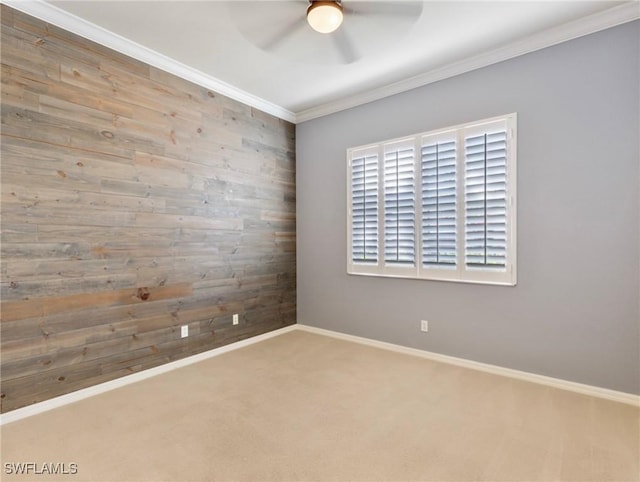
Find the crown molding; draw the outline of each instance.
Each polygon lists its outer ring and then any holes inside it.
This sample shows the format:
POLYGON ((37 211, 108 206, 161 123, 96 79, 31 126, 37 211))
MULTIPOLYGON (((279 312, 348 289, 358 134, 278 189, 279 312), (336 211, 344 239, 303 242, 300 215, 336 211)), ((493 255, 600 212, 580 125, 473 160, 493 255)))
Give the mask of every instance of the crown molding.
POLYGON ((74 15, 42 0, 0 0, 3 3, 15 9, 95 42, 150 65, 245 104, 290 122, 296 122, 296 117, 294 113, 282 107, 254 95, 216 78, 184 64, 74 15))
POLYGON ((388 85, 345 98, 300 111, 296 113, 296 122, 300 123, 355 107, 458 75, 494 64, 602 30, 636 20, 640 18, 640 4, 639 0, 634 0, 603 11, 535 34, 500 48, 458 61, 388 85))
POLYGON ((592 15, 533 35, 500 48, 455 62, 391 84, 296 112, 291 111, 186 65, 69 13, 42 0, 0 0, 4 4, 148 64, 287 121, 295 123, 301 123, 378 100, 484 67, 628 22, 640 19, 640 1, 633 0, 592 15))

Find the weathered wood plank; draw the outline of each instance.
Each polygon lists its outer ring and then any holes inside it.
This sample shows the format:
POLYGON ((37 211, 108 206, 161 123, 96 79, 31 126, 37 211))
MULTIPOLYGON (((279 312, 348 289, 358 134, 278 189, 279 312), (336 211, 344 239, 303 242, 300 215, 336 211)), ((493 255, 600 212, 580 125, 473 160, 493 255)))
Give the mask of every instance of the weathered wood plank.
POLYGON ((1 5, 0 17, 0 21, 2 26, 13 27, 15 21, 14 10, 10 8, 5 8, 4 5, 1 5))
MULTIPOLYGON (((97 291, 122 289, 136 285, 137 276, 135 272, 118 272, 106 275, 93 273, 83 276, 76 271, 71 271, 72 267, 68 263, 64 263, 66 271, 44 275, 36 276, 32 274, 28 276, 16 276, 12 274, 13 263, 7 263, 7 272, 4 276, 0 286, 2 300, 6 302, 32 299, 34 291, 43 297, 57 297, 86 292, 90 290, 97 291)), ((0 311, 2 306, 0 301, 0 311)))
POLYGON ((31 37, 12 35, 7 29, 3 29, 1 35, 3 57, 13 59, 13 65, 22 69, 36 76, 56 81, 60 81, 60 71, 58 63, 54 60, 46 56, 39 47, 42 43, 42 39, 31 37))
POLYGON ((296 295, 295 228, 295 129, 292 124, 259 111, 2 5, 2 74, 0 210, 1 217, 0 312, 0 366, 3 412, 294 323, 296 295), (180 339, 180 325, 190 327, 190 337, 180 339), (240 314, 240 325, 231 324, 233 313, 240 314))
POLYGON ((54 116, 39 112, 7 106, 2 111, 3 135, 10 135, 50 144, 106 153, 116 153, 122 157, 133 158, 135 150, 162 153, 163 147, 159 139, 147 139, 112 129, 105 129, 73 120, 54 116), (39 129, 33 129, 33 125, 39 125, 39 129))
POLYGON ((63 312, 43 317, 25 318, 13 321, 3 321, 0 325, 2 332, 2 342, 25 340, 32 338, 38 339, 51 334, 60 334, 81 329, 90 329, 99 325, 109 326, 115 323, 137 320, 154 320, 167 317, 175 320, 175 312, 181 305, 176 306, 174 300, 167 300, 163 303, 147 303, 106 307, 96 310, 91 307, 71 312, 63 312))
POLYGON ((88 65, 99 65, 102 58, 108 58, 112 62, 135 73, 143 78, 149 76, 150 65, 144 64, 124 55, 50 24, 42 22, 26 15, 16 15, 12 23, 13 31, 31 35, 42 41, 37 43, 38 47, 48 50, 50 56, 80 60, 88 65))
POLYGON ((50 370, 44 370, 35 375, 13 378, 3 383, 0 398, 2 402, 2 410, 6 411, 90 386, 95 383, 100 383, 156 366, 210 349, 238 341, 291 324, 290 322, 273 321, 256 326, 246 325, 240 328, 231 328, 227 327, 201 333, 188 340, 173 340, 157 345, 153 345, 107 358, 78 363, 50 370))
POLYGON ((10 321, 22 318, 43 317, 48 315, 90 307, 98 308, 102 306, 109 306, 125 304, 130 304, 167 298, 177 298, 187 296, 192 292, 192 286, 186 283, 153 288, 146 298, 141 297, 139 293, 140 288, 98 292, 93 292, 57 297, 35 298, 17 301, 4 301, 0 303, 0 308, 2 316, 2 321, 10 321))
POLYGON ((39 105, 39 95, 29 91, 20 85, 15 85, 3 84, 1 89, 2 99, 2 104, 23 108, 37 109, 39 105))

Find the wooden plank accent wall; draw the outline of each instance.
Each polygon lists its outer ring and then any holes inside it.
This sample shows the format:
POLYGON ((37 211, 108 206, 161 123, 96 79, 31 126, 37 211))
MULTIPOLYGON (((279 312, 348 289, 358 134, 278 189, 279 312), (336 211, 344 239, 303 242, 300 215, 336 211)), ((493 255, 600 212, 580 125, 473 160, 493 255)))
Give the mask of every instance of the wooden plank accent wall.
POLYGON ((2 5, 1 268, 1 398, 4 412, 295 323, 296 309, 295 195, 295 126, 2 5), (180 339, 180 325, 189 325, 189 338, 180 339), (232 313, 240 314, 240 324, 232 327, 232 313))

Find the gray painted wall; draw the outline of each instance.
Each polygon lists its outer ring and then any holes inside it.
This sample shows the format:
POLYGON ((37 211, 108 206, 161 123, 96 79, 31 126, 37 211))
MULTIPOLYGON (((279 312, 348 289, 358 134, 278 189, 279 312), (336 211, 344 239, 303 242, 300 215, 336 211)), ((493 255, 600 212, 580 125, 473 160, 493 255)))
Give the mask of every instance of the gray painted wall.
POLYGON ((309 325, 492 364, 636 394, 640 393, 639 112, 639 67, 640 22, 633 22, 359 107, 297 125, 297 151, 298 322, 309 325), (511 112, 518 112, 518 286, 509 287, 355 276, 346 274, 346 148, 511 112), (428 334, 418 331, 421 318, 431 321, 428 334))

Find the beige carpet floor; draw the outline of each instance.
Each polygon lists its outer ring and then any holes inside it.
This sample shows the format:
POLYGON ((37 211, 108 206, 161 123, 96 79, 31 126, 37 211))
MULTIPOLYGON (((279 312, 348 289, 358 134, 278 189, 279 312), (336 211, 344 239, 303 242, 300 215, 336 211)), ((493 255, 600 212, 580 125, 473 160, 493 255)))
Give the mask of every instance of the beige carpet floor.
POLYGON ((145 481, 481 481, 639 481, 639 410, 635 407, 299 331, 293 331, 248 347, 2 427, 2 480, 145 481), (77 464, 77 474, 57 477, 7 475, 6 464, 19 462, 77 464))

